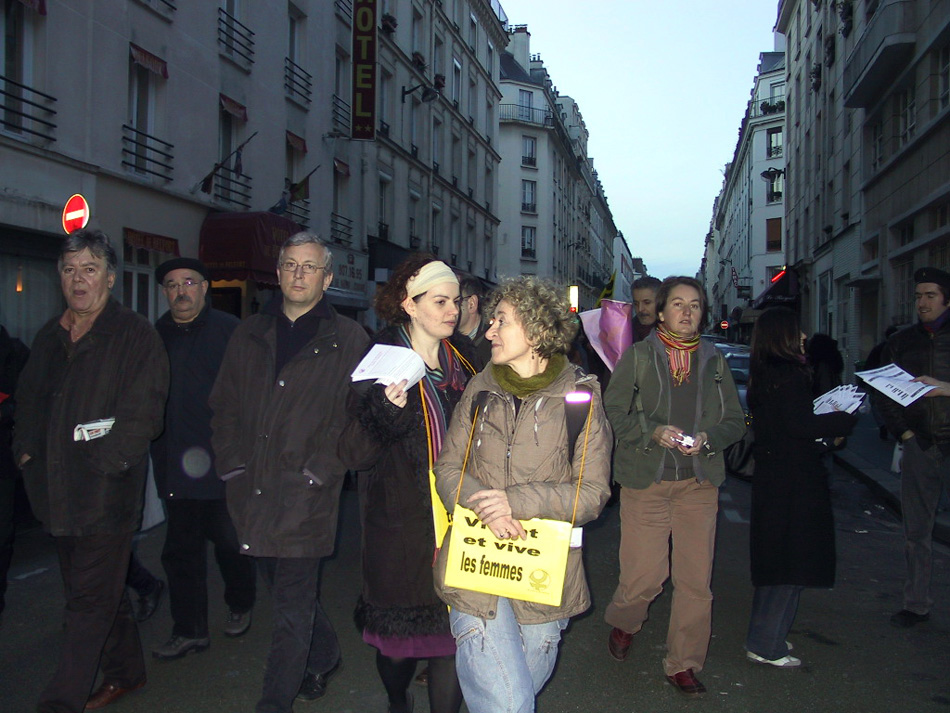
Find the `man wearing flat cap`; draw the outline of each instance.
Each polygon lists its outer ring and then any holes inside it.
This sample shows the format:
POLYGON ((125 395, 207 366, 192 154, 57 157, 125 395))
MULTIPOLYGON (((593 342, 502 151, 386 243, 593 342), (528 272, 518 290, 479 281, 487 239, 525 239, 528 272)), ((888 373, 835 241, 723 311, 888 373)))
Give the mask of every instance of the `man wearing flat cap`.
POLYGON ((162 562, 167 576, 173 628, 169 640, 151 651, 156 659, 169 660, 205 650, 210 644, 208 617, 207 544, 210 540, 225 587, 223 595, 229 611, 223 619, 222 633, 234 638, 247 632, 255 599, 256 571, 251 560, 241 555, 237 535, 225 501, 225 483, 218 478, 211 441, 211 410, 208 400, 229 341, 240 321, 234 316, 212 308, 207 298, 209 272, 201 261, 183 256, 162 263, 156 270, 156 278, 168 300, 169 310, 156 321, 156 328, 164 344, 170 362, 170 384, 162 435, 152 443, 151 452, 158 492, 165 501, 168 520, 162 562))
POLYGON ((352 373, 364 352, 369 338, 358 323, 337 313, 324 296, 333 279, 333 259, 329 247, 314 233, 300 232, 289 237, 280 250, 276 271, 281 293, 257 314, 242 322, 231 339, 210 399, 213 410, 213 441, 219 472, 227 481, 227 500, 244 554, 255 561, 272 592, 273 632, 256 713, 292 713, 294 699, 314 700, 325 693, 328 679, 338 668, 340 653, 338 638, 318 599, 318 578, 321 559, 333 552, 337 528, 339 498, 346 469, 337 455, 337 442, 346 420, 345 405, 352 373))
POLYGON ((905 407, 881 393, 872 394, 889 431, 903 443, 901 499, 907 572, 903 595, 903 609, 890 618, 894 626, 908 628, 928 620, 931 606, 932 536, 936 511, 942 487, 950 487, 950 384, 946 384, 950 379, 950 274, 937 268, 925 267, 915 271, 915 301, 919 322, 896 333, 887 341, 882 358, 884 364, 895 363, 921 381, 941 386, 905 407))

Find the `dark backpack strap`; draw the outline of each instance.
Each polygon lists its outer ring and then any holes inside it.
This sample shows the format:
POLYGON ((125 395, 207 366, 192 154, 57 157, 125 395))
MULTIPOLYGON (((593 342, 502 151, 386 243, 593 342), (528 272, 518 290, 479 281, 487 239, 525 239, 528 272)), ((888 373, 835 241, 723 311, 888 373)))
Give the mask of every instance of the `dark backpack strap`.
MULTIPOLYGON (((580 434, 583 430, 590 410, 590 401, 576 403, 565 400, 565 406, 568 440, 568 447, 569 461, 573 462, 576 442, 580 434)), ((585 392, 592 398, 592 389, 589 385, 583 384, 579 384, 575 386, 575 391, 585 392)))

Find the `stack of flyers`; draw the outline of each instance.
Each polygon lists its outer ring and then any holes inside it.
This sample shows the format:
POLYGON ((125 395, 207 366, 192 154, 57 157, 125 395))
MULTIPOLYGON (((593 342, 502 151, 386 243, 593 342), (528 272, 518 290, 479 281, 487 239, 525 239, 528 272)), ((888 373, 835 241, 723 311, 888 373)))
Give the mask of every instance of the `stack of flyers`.
POLYGON ((115 422, 115 418, 108 418, 79 424, 74 429, 74 441, 88 441, 103 437, 109 433, 115 422))
POLYGON ((841 411, 853 414, 860 406, 867 394, 859 391, 855 385, 848 384, 836 387, 815 399, 813 403, 813 410, 815 414, 821 414, 841 411))

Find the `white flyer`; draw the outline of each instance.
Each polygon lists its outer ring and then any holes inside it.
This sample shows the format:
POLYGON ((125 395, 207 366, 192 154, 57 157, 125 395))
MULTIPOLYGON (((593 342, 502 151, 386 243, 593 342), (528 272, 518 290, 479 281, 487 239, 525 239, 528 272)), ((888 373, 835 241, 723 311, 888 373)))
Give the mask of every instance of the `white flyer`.
POLYGON ((914 377, 894 363, 875 369, 854 373, 872 387, 904 406, 909 405, 936 387, 919 382, 913 382, 914 377))
POLYGON ((88 441, 103 437, 109 433, 115 422, 115 418, 109 418, 77 424, 74 429, 74 441, 88 441))
POLYGON ((420 381, 425 374, 426 366, 421 356, 411 349, 400 346, 377 344, 372 348, 355 369, 351 376, 352 381, 375 379, 375 383, 387 386, 407 379, 407 390, 420 381))
POLYGON ((850 384, 846 384, 834 388, 813 400, 813 410, 815 414, 821 414, 842 411, 852 414, 861 406, 866 394, 857 390, 857 386, 850 384))

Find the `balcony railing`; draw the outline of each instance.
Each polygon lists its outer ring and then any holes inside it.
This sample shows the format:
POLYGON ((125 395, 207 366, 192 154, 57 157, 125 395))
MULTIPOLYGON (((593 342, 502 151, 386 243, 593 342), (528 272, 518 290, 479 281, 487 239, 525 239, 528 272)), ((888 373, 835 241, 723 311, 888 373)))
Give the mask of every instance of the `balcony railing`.
POLYGON ((299 200, 289 204, 286 211, 285 215, 304 228, 308 228, 310 223, 310 216, 311 210, 310 208, 311 202, 308 198, 307 200, 299 200))
POLYGON ((214 192, 214 197, 221 202, 249 209, 251 204, 252 177, 242 174, 238 174, 233 169, 226 167, 220 167, 215 175, 214 192))
POLYGON ((522 246, 521 250, 521 254, 522 258, 536 259, 536 252, 535 248, 531 247, 526 247, 522 246))
POLYGON ((783 154, 783 146, 781 145, 767 147, 767 156, 771 158, 781 157, 783 154))
POLYGON ((0 125, 4 130, 14 133, 24 133, 39 137, 49 141, 56 141, 54 133, 57 126, 53 120, 58 112, 53 107, 57 101, 55 97, 36 90, 26 85, 0 75, 0 125))
POLYGON ((500 104, 499 121, 516 121, 541 126, 554 127, 554 120, 552 112, 548 109, 534 108, 526 105, 510 104, 500 104))
POLYGON ((353 239, 353 221, 350 219, 338 213, 331 213, 330 224, 331 222, 331 238, 334 242, 347 244, 351 244, 353 239))
POLYGON ((336 12, 344 18, 348 20, 352 19, 352 0, 335 0, 335 4, 336 12))
POLYGON ((537 213, 537 208, 536 203, 527 203, 523 202, 521 207, 521 211, 525 213, 537 213))
POLYGON ((337 95, 333 95, 332 100, 332 120, 334 129, 345 134, 350 134, 351 108, 347 102, 337 95))
POLYGON ((537 161, 535 156, 522 156, 521 163, 524 166, 531 166, 535 168, 537 161))
POLYGON ((311 102, 312 90, 312 75, 307 72, 288 57, 285 60, 284 85, 286 97, 307 105, 311 102))
POLYGON ((174 145, 124 124, 122 128, 122 164, 135 173, 151 175, 167 180, 172 180, 173 168, 172 164, 174 145))
POLYGON ((247 68, 254 63, 254 32, 247 27, 219 6, 218 11, 218 43, 220 52, 247 68))
POLYGON ((916 40, 915 7, 916 3, 912 0, 882 0, 879 6, 847 59, 844 69, 843 82, 845 93, 845 106, 854 108, 870 106, 875 103, 879 95, 904 68, 913 54, 916 40))
POLYGON ((780 116, 786 109, 785 96, 779 96, 757 101, 753 101, 750 113, 750 118, 754 118, 764 116, 775 115, 780 116))

